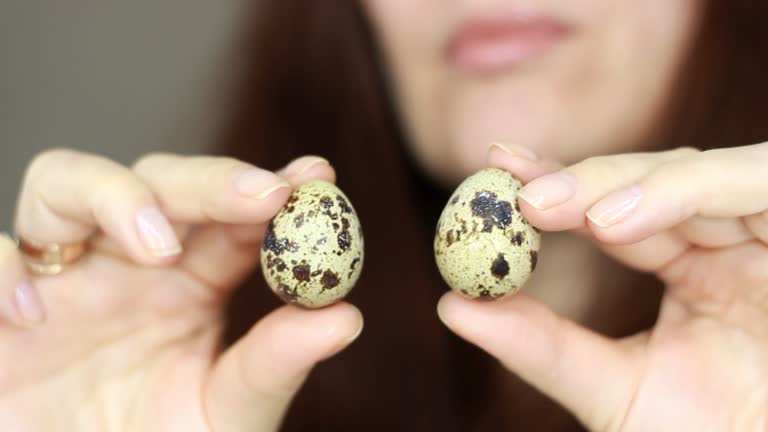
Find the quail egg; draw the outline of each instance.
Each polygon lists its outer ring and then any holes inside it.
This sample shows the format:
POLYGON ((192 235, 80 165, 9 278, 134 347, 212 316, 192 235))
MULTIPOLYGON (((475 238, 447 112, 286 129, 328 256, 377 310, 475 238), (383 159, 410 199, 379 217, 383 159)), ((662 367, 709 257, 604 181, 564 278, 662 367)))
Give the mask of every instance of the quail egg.
POLYGON ((454 192, 444 209, 437 224, 434 242, 434 252, 439 270, 443 278, 452 289, 470 298, 495 299, 518 291, 527 280, 536 267, 540 243, 540 233, 522 217, 517 200, 517 193, 522 186, 519 180, 506 171, 488 167, 465 179, 454 192))
POLYGON ((348 294, 360 276, 364 257, 362 228, 355 211, 346 195, 332 183, 319 180, 303 184, 293 192, 286 204, 272 220, 268 226, 262 246, 261 261, 262 271, 269 286, 284 301, 308 308, 318 308, 337 302, 348 294))

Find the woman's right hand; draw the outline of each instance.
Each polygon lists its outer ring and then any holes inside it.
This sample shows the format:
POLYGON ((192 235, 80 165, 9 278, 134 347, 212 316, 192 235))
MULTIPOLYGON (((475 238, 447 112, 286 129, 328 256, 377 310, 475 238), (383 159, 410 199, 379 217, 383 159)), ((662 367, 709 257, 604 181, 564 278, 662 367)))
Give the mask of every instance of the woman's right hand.
POLYGON ((0 431, 266 431, 276 429, 292 397, 315 363, 341 350, 359 334, 363 320, 357 308, 345 303, 312 312, 285 305, 259 321, 247 335, 222 353, 219 344, 224 321, 224 308, 234 288, 257 264, 265 226, 283 205, 294 187, 313 179, 335 180, 334 170, 324 159, 309 156, 296 159, 276 174, 233 159, 160 154, 145 156, 130 169, 98 156, 66 150, 53 150, 40 155, 30 164, 18 203, 16 230, 19 236, 36 243, 73 243, 89 239, 90 249, 82 259, 57 276, 37 276, 28 272, 13 240, 2 236, 0 243, 0 431))
MULTIPOLYGON (((495 356, 503 365, 571 411, 588 429, 596 431, 768 431, 768 193, 768 143, 753 145, 700 151, 692 148, 595 156, 567 167, 548 158, 526 158, 524 148, 495 146, 489 150, 488 164, 509 171, 526 184, 518 193, 522 215, 533 225, 545 231, 567 231, 584 236, 611 257, 636 270, 654 274, 665 286, 657 319, 652 328, 620 339, 606 337, 561 316, 524 292, 492 303, 471 302, 451 292, 443 297, 438 307, 441 318, 458 334, 495 356)), ((617 316, 628 311, 616 308, 617 316)))

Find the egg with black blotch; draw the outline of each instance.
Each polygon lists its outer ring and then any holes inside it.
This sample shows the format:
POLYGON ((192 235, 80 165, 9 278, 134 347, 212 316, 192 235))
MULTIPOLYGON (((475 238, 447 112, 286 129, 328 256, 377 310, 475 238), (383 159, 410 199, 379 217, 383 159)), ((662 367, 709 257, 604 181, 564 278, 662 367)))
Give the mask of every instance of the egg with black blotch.
POLYGON ((529 278, 536 266, 541 242, 539 231, 523 218, 517 200, 517 194, 522 186, 521 182, 508 172, 494 168, 488 168, 479 171, 465 179, 457 188, 446 205, 438 221, 434 241, 434 251, 437 265, 441 275, 451 289, 467 297, 492 300, 517 292, 529 278))
POLYGON ((332 304, 344 298, 354 286, 361 274, 364 256, 364 245, 362 228, 354 208, 345 194, 333 184, 322 180, 315 180, 302 185, 293 192, 285 205, 268 225, 262 245, 261 258, 261 268, 267 283, 274 293, 286 302, 309 308, 318 308, 332 304))

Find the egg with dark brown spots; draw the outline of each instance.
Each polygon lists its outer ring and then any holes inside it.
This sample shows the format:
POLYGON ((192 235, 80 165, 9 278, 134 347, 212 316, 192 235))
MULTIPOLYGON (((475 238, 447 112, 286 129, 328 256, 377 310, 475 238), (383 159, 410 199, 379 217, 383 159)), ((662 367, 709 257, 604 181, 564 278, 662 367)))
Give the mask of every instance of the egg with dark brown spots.
POLYGON ((522 185, 519 180, 506 171, 488 167, 465 179, 454 192, 443 211, 438 222, 434 242, 434 252, 439 270, 443 278, 452 289, 467 297, 485 299, 496 299, 518 291, 528 279, 536 267, 540 243, 540 232, 528 223, 521 214, 517 200, 517 194, 522 185))
POLYGON ((284 301, 308 308, 318 308, 337 302, 346 296, 356 283, 361 273, 364 258, 362 229, 355 211, 346 195, 332 183, 319 180, 303 184, 293 192, 286 204, 268 225, 262 245, 261 260, 262 271, 269 286, 284 301))

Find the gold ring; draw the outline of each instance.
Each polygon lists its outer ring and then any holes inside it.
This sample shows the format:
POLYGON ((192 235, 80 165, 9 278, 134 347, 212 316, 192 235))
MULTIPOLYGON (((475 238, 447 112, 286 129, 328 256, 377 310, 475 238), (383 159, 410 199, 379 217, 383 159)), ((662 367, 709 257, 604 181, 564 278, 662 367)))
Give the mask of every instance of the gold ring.
POLYGON ((56 275, 62 272, 69 266, 78 260, 85 254, 87 247, 87 242, 84 241, 65 244, 55 243, 50 243, 42 244, 25 239, 16 235, 16 240, 19 250, 23 256, 26 263, 32 272, 38 275, 56 275))

